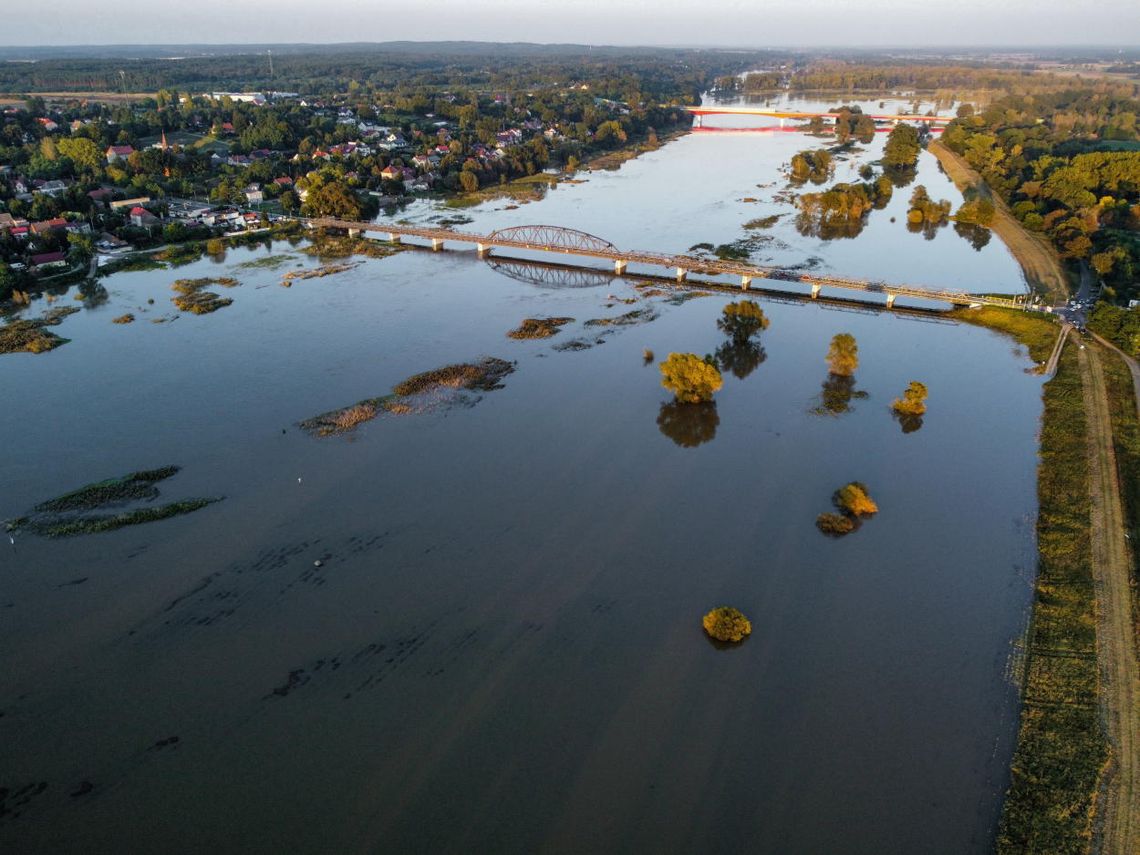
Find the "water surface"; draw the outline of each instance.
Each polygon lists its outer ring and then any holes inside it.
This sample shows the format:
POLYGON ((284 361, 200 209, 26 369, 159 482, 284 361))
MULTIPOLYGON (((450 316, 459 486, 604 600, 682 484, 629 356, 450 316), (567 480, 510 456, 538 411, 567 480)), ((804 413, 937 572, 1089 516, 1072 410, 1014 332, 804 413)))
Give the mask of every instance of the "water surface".
MULTIPOLYGON (((764 359, 744 378, 727 375, 713 414, 692 420, 674 411, 643 351, 712 353, 726 342, 715 323, 727 296, 645 298, 632 277, 585 288, 540 288, 503 276, 465 252, 408 252, 282 289, 281 271, 317 262, 281 243, 174 270, 117 274, 106 281, 111 299, 56 328, 72 342, 47 354, 2 357, 0 518, 89 481, 175 462, 184 471, 163 485, 163 499, 222 494, 225 500, 189 516, 97 536, 53 541, 20 535, 0 555, 0 786, 33 793, 0 823, 4 851, 711 852, 982 853, 991 847, 1016 726, 1016 689, 1006 672, 1030 602, 1039 381, 1010 340, 967 326, 765 299, 764 359), (368 423, 349 437, 314 439, 295 428, 300 419, 377 394, 415 372, 486 355, 518 361, 503 387, 450 409, 368 423), (860 341, 859 398, 842 417, 817 416, 829 338, 844 330, 860 341), (840 484, 866 481, 883 511, 846 540, 826 539, 813 525, 840 484), (236 275, 232 307, 162 323, 175 277, 236 275), (700 615, 722 603, 743 609, 755 631, 738 649, 716 650, 701 633, 700 615), (930 411, 920 430, 904 434, 887 408, 913 378, 930 386, 930 411), (644 307, 658 316, 582 351, 557 351, 558 342, 599 336, 586 322, 644 307), (526 316, 575 317, 553 340, 518 342, 504 336, 526 316), (267 254, 291 256, 278 270, 241 266, 267 254), (137 313, 134 325, 111 324, 124 310, 137 313)), ((1019 288, 1020 276, 996 240, 979 253, 948 229, 929 242, 877 211, 859 239, 823 243, 782 227, 790 209, 766 197, 783 185, 775 167, 805 144, 799 135, 695 135, 512 212, 496 201, 471 211, 473 231, 535 221, 577 226, 626 246, 675 249, 736 239, 746 219, 783 211, 772 258, 890 280, 1019 288)), ((919 179, 932 189, 939 176, 924 157, 919 179)), ((425 204, 407 214, 425 220, 443 213, 425 204)))

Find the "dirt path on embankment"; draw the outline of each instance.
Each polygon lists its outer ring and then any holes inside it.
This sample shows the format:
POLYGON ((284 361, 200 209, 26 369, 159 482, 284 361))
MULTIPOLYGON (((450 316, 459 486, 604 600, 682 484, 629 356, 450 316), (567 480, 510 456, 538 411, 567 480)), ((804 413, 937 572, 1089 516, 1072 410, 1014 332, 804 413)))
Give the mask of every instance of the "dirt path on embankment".
POLYGON ((1125 533, 1125 522, 1118 480, 1106 384, 1099 356, 1091 346, 1078 351, 1087 413, 1092 509, 1092 566, 1097 604, 1097 647, 1101 673, 1101 703, 1113 752, 1102 785, 1101 804, 1098 808, 1100 851, 1104 855, 1140 852, 1140 710, 1140 667, 1137 660, 1132 618, 1131 563, 1125 533))
POLYGON ((1002 199, 990 191, 985 182, 966 161, 936 139, 928 145, 928 150, 936 156, 949 177, 962 192, 973 185, 993 201, 995 212, 991 228, 1001 239, 1021 266, 1028 283, 1033 290, 1054 305, 1064 303, 1070 294, 1071 283, 1062 266, 1056 252, 1043 236, 1029 233, 1014 216, 1002 199))

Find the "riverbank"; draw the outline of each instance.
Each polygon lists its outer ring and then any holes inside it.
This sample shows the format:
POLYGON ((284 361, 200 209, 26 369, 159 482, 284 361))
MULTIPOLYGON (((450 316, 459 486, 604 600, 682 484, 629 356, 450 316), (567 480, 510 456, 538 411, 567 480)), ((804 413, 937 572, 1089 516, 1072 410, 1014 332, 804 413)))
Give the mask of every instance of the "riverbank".
POLYGON ((1022 690, 1023 700, 1017 746, 1011 765, 1011 779, 1004 803, 997 844, 997 853, 1052 853, 1088 851, 1097 807, 1096 792, 1108 750, 1100 715, 1096 623, 1097 604, 1092 571, 1092 498, 1090 494, 1089 419, 1077 348, 1069 345, 1062 353, 1057 374, 1044 388, 1038 476, 1038 509, 1037 534, 1039 557, 1031 619, 1026 642, 1022 690))
MULTIPOLYGON (((545 172, 513 179, 503 184, 484 187, 472 192, 458 194, 446 199, 445 205, 451 208, 466 208, 497 199, 510 199, 520 204, 541 200, 547 192, 562 183, 578 183, 570 170, 560 174, 545 172)), ((619 168, 623 164, 644 154, 656 150, 690 132, 691 126, 679 125, 657 135, 655 142, 645 138, 629 142, 619 149, 598 154, 579 164, 578 171, 610 170, 619 168)))
POLYGON ((1074 284, 1066 273, 1055 250, 1042 235, 1031 234, 1019 222, 1002 199, 991 192, 981 177, 965 160, 945 146, 939 139, 930 143, 928 149, 938 160, 945 172, 963 193, 972 187, 984 193, 992 200, 995 210, 991 230, 999 236, 1021 266, 1027 282, 1033 291, 1054 304, 1060 304, 1067 300, 1074 284))
MULTIPOLYGON (((1103 853, 1134 851, 1140 826, 1136 748, 1140 743, 1140 669, 1137 664, 1135 567, 1125 532, 1136 529, 1140 504, 1140 422, 1129 368, 1106 348, 1080 344, 1072 336, 1061 351, 1056 376, 1044 386, 1038 481, 1038 569, 1023 668, 1021 723, 998 837, 998 853, 1086 852, 1096 838, 1103 853)), ((1011 334, 1040 362, 1057 336, 1058 326, 1052 316, 987 309, 952 312, 953 317, 1011 334)))
POLYGON ((617 150, 603 153, 588 159, 581 168, 588 171, 617 169, 626 162, 646 153, 658 150, 665 145, 691 132, 691 125, 680 125, 666 130, 656 135, 656 142, 646 139, 630 143, 617 150))

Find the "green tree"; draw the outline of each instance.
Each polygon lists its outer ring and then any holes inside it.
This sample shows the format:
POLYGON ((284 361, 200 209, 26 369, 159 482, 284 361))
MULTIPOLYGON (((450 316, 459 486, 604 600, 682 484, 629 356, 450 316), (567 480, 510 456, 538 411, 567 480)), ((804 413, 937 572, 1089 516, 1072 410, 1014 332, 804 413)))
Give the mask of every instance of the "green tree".
POLYGON ((8 264, 4 262, 0 262, 0 301, 8 299, 18 283, 17 277, 8 264))
POLYGON ((355 194, 347 186, 340 182, 330 182, 310 191, 302 207, 302 213, 308 216, 320 217, 325 216, 348 220, 359 220, 361 215, 361 205, 355 194))
POLYGON ((464 169, 460 174, 459 178, 461 186, 464 192, 471 193, 479 190, 479 181, 478 177, 473 171, 464 169))
POLYGON ((915 168, 921 147, 918 132, 913 126, 901 122, 892 129, 885 144, 883 162, 889 168, 907 170, 915 168))
POLYGON ((692 353, 670 353, 666 361, 659 365, 662 375, 662 386, 672 392, 678 402, 694 404, 711 401, 715 392, 723 386, 723 380, 718 367, 692 353))
POLYGON ((848 333, 840 333, 833 337, 828 351, 827 358, 831 374, 842 377, 849 377, 853 375, 859 364, 857 343, 854 337, 848 333))
POLYGON ((71 160, 77 169, 94 172, 104 166, 104 157, 103 152, 95 142, 88 137, 74 137, 60 139, 57 145, 58 153, 71 160))

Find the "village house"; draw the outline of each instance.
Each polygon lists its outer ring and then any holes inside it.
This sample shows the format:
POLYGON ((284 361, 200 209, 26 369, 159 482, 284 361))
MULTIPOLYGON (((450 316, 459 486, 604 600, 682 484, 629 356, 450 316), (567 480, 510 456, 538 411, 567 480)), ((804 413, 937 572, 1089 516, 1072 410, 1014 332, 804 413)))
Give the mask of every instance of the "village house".
POLYGON ((109 205, 112 211, 117 211, 126 208, 131 208, 143 205, 150 202, 152 198, 148 197, 138 197, 127 199, 111 201, 109 205))
POLYGON ((264 194, 260 185, 252 184, 245 188, 244 192, 248 204, 252 205, 264 203, 264 194))
POLYGON ((65 192, 69 186, 68 182, 61 180, 49 180, 43 182, 36 187, 34 192, 43 194, 54 198, 65 192))
POLYGON ((108 202, 113 198, 113 192, 108 186, 87 192, 87 196, 96 204, 102 206, 106 206, 108 202))
POLYGON ((31 234, 39 236, 45 235, 55 231, 65 230, 68 224, 66 220, 62 218, 52 218, 54 219, 32 223, 30 226, 31 234))
POLYGON ((146 209, 140 206, 134 206, 129 213, 129 218, 132 225, 141 228, 148 228, 159 224, 159 219, 146 209))
POLYGON ((46 270, 61 267, 65 267, 67 264, 65 252, 60 251, 45 253, 34 255, 29 259, 31 267, 34 271, 46 270))
POLYGON ((134 148, 130 145, 111 145, 105 150, 106 161, 108 165, 113 164, 118 161, 124 160, 134 153, 134 148))
POLYGON ((15 217, 11 214, 7 212, 0 212, 0 233, 16 228, 27 228, 30 224, 26 219, 15 217))

